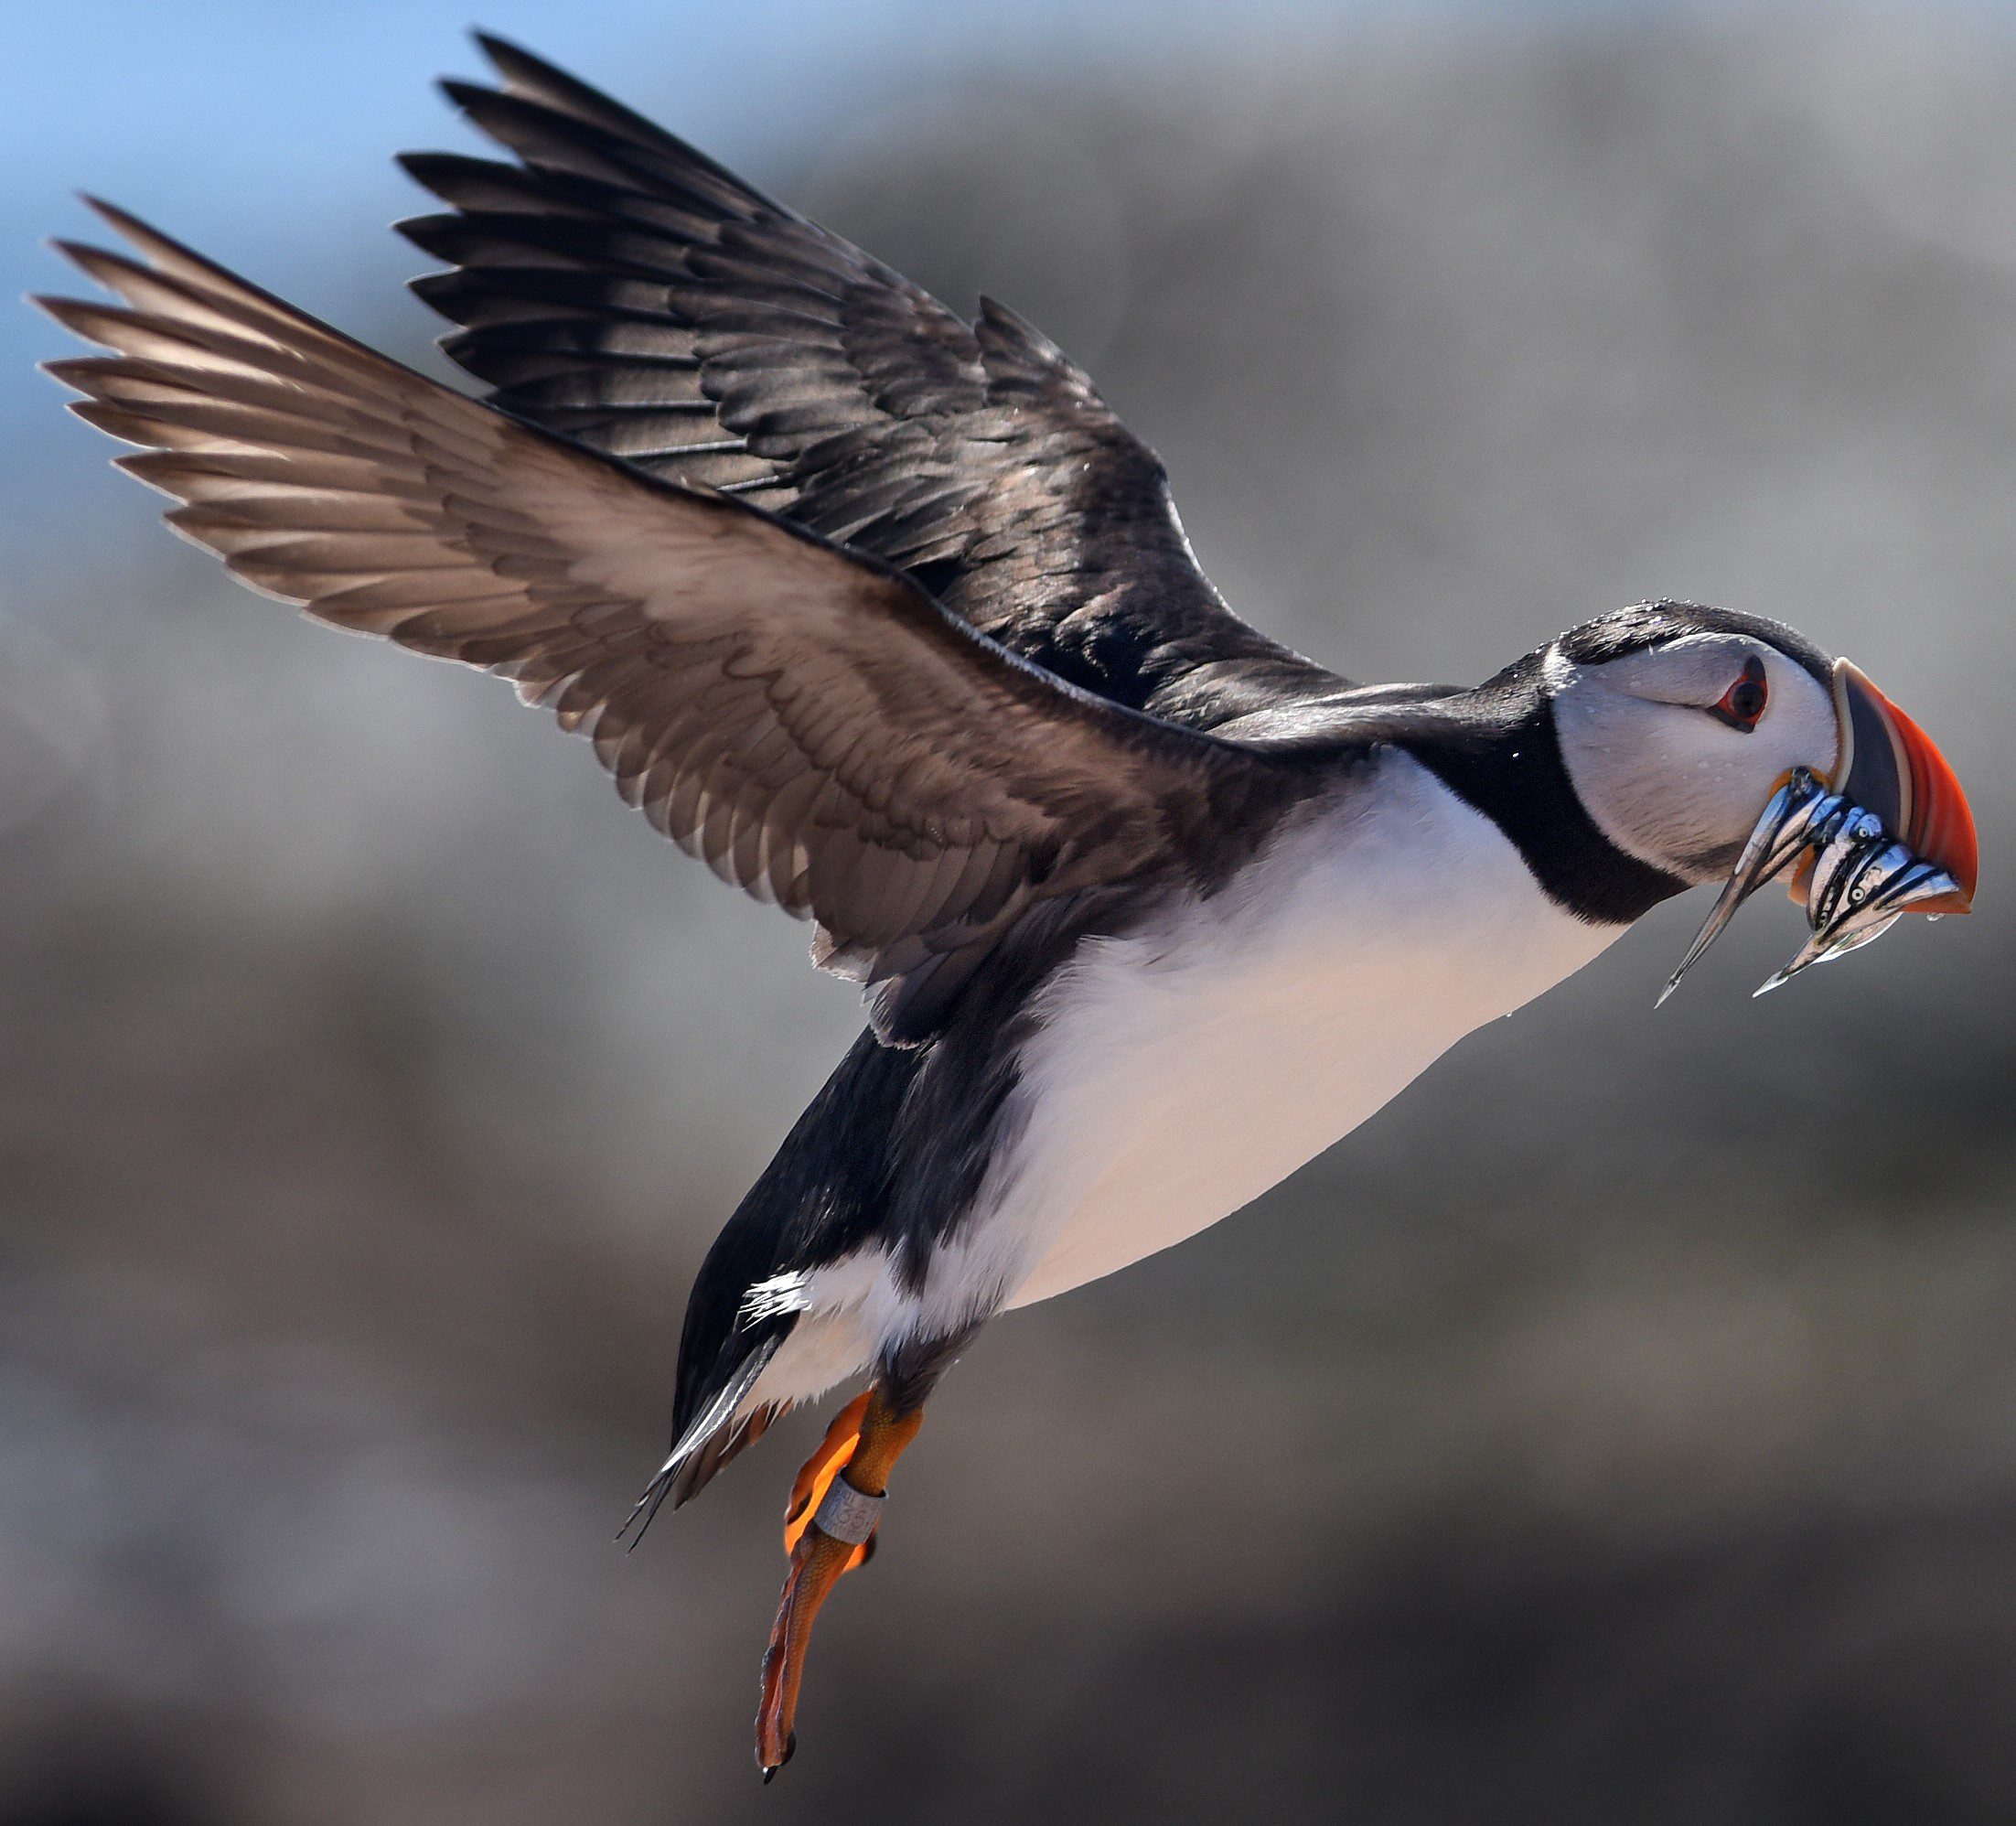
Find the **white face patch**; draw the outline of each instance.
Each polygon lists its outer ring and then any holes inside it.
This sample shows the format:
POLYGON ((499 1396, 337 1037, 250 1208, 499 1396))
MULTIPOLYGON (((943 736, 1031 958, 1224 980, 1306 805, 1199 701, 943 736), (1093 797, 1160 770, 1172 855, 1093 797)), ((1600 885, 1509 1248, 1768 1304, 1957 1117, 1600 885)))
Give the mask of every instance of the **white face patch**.
POLYGON ((1701 632, 1596 665, 1574 666, 1554 649, 1544 664, 1563 761, 1581 802, 1607 838, 1624 852, 1694 883, 1724 875, 1773 790, 1796 766, 1827 776, 1838 758, 1839 735, 1832 694, 1803 666, 1764 640, 1739 634, 1701 632), (1747 669, 1761 668, 1766 705, 1752 729, 1734 727, 1710 712, 1747 669))

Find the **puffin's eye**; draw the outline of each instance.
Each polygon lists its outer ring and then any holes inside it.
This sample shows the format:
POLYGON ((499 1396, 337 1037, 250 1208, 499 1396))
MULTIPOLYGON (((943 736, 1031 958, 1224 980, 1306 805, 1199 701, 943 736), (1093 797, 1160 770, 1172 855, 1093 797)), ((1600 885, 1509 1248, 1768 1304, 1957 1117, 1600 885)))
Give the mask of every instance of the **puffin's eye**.
POLYGON ((1764 663, 1753 656, 1746 661, 1743 672, 1717 704, 1710 708, 1710 713, 1724 723, 1746 733, 1753 730, 1764 713, 1768 701, 1768 689, 1764 663))

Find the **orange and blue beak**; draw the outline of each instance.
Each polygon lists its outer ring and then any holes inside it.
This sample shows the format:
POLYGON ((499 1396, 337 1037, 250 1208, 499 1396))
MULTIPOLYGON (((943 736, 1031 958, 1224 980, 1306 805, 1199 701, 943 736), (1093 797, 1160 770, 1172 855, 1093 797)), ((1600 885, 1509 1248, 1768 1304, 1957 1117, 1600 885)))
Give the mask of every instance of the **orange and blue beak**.
POLYGON ((1801 768, 1782 783, 1767 804, 1709 917, 1657 1000, 1663 1003, 1752 892, 1794 864, 1790 892, 1807 909, 1811 935, 1797 955, 1755 992, 1762 995, 1816 962, 1836 959, 1882 935, 1907 910, 1936 916, 1969 911, 1978 876, 1978 834, 1970 809, 1954 770, 1923 730, 1845 659, 1831 669, 1839 743, 1834 767, 1825 779, 1801 768))
POLYGON ((1926 734, 1850 662, 1840 659, 1832 671, 1841 750, 1832 779, 1832 789, 1852 804, 1874 814, 1895 840, 1947 876, 1952 888, 1913 904, 1912 910, 1931 914, 1968 912, 1977 883, 1978 860, 1977 829, 1968 800, 1954 770, 1926 734))

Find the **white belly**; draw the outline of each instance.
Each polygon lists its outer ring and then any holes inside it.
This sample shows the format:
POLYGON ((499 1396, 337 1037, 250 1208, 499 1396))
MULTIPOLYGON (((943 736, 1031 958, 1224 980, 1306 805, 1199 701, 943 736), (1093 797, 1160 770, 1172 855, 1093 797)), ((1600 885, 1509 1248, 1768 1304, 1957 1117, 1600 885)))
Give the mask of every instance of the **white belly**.
POLYGON ((1240 1208, 1365 1121, 1465 1033, 1517 1007, 1599 954, 1621 929, 1587 925, 1547 900, 1508 839, 1410 757, 1390 752, 1375 782, 1359 781, 1217 897, 1185 905, 1152 931, 1089 943, 1046 993, 1048 1023, 1021 1060, 1026 1124, 984 1193, 970 1244, 946 1262, 949 1279, 998 1273, 1013 1306, 1046 1298, 1170 1246, 1240 1208))
POLYGON ((921 1295, 906 1287, 888 1257, 873 1248, 762 1291, 804 1314, 747 1403, 807 1399, 911 1336, 949 1336, 976 1319, 1061 1293, 1182 1241, 1246 1204, 1365 1121, 1465 1033, 1519 1006, 1597 955, 1622 929, 1583 924, 1547 900, 1508 839, 1410 757, 1393 750, 1216 897, 1174 907, 1151 928, 1122 939, 1090 940, 1042 993, 1043 1027, 1023 1052, 1003 1147, 965 1223, 933 1252, 921 1295))

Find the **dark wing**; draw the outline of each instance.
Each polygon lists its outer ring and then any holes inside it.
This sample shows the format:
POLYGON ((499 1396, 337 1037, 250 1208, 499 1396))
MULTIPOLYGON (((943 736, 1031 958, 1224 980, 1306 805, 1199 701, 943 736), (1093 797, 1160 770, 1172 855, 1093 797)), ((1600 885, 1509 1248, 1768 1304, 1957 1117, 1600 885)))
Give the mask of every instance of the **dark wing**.
POLYGON ((443 346, 509 410, 670 478, 712 483, 905 570, 960 616, 1019 653, 1105 697, 1198 727, 1342 681, 1260 635, 1232 614, 1196 565, 1175 513, 1161 461, 1108 410, 1081 370, 1015 315, 986 300, 973 327, 880 262, 767 198, 637 114, 510 45, 483 38, 505 86, 444 85, 478 127, 518 156, 516 165, 442 154, 407 156, 405 168, 455 209, 402 224, 413 242, 456 269, 416 281, 418 295, 459 326, 443 346))
POLYGON ((1164 871, 1219 822, 1238 831, 1301 776, 1249 748, 1157 723, 1065 686, 961 624, 899 575, 729 499, 658 481, 406 371, 114 210, 102 213, 152 263, 87 247, 64 250, 127 306, 45 300, 59 320, 116 354, 51 364, 89 421, 145 450, 121 465, 183 502, 167 519, 247 581, 332 623, 503 673, 593 742, 627 799, 724 878, 819 923, 820 961, 881 985, 878 1026, 911 1037, 955 982, 1032 901, 1164 871))

